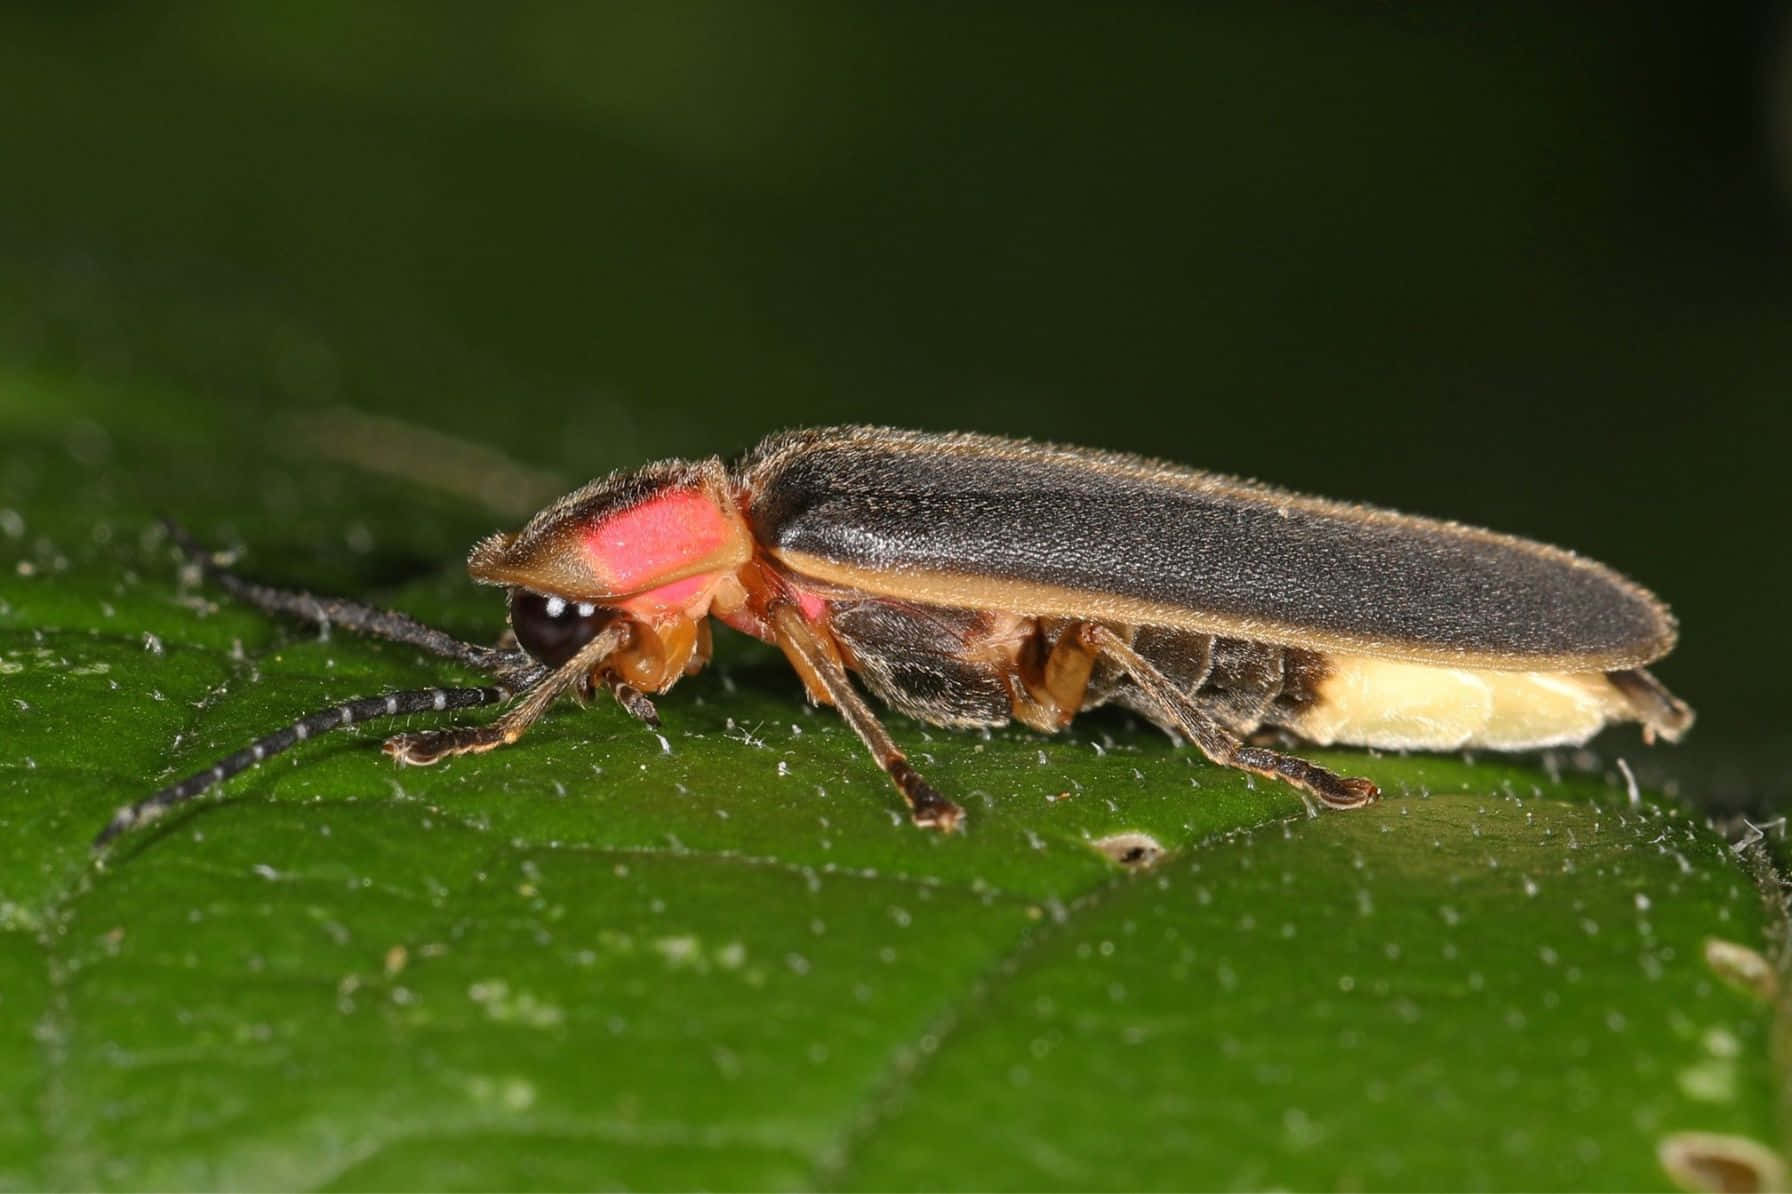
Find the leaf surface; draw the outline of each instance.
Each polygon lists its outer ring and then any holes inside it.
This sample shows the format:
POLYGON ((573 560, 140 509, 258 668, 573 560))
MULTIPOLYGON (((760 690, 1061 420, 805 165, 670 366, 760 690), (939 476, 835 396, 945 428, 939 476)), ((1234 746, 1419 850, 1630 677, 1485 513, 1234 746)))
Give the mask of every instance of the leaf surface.
POLYGON ((459 577, 460 550, 496 521, 471 503, 292 450, 243 421, 154 420, 147 397, 35 374, 0 380, 5 521, 0 526, 0 822, 0 1180, 15 1187, 250 1188, 730 1187, 735 1188, 1664 1187, 1657 1151, 1669 1134, 1698 1129, 1776 1142, 1769 1006, 1714 975, 1704 955, 1712 938, 1762 948, 1771 927, 1755 884, 1724 838, 1677 803, 1629 797, 1611 760, 1316 756, 1381 783, 1387 796, 1367 811, 1311 817, 1290 790, 1216 768, 1123 717, 1093 716, 1064 736, 951 734, 891 719, 927 776, 970 809, 969 833, 945 839, 907 827, 885 782, 831 712, 812 710, 772 651, 729 635, 712 670, 662 698, 665 744, 606 705, 561 708, 514 749, 398 772, 376 750, 383 726, 318 738, 125 840, 96 868, 87 844, 114 809, 315 708, 391 688, 473 679, 416 652, 267 619, 185 579, 151 514, 175 512, 205 540, 240 548, 246 575, 374 599, 485 640, 501 629, 501 601, 459 577), (1163 853, 1145 867, 1117 864, 1094 844, 1118 833, 1147 834, 1163 853))

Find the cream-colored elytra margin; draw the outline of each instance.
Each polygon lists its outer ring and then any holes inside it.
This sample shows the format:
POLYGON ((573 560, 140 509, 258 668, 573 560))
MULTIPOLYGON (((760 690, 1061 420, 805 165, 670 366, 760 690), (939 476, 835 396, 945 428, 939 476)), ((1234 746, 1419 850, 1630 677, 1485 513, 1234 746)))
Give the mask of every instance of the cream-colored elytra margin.
POLYGON ((1328 673, 1317 687, 1316 700, 1287 728, 1321 746, 1336 743, 1398 749, 1484 748, 1518 750, 1583 743, 1610 720, 1634 720, 1635 714, 1624 697, 1602 672, 1521 672, 1446 668, 1362 656, 1328 655, 1328 673))

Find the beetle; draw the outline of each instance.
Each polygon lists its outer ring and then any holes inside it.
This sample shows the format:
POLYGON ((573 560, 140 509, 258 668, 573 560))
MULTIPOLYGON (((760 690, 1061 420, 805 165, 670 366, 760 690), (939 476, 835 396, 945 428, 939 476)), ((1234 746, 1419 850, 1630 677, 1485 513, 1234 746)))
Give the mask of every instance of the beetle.
POLYGON ((1658 598, 1605 566, 1556 547, 1465 525, 1305 495, 1141 457, 985 435, 856 426, 775 433, 730 467, 718 458, 667 461, 599 478, 539 511, 520 530, 481 539, 468 556, 472 579, 507 590, 510 641, 496 648, 468 644, 392 611, 257 585, 223 569, 177 532, 186 553, 229 592, 262 608, 417 646, 492 674, 493 685, 380 694, 320 711, 117 813, 95 846, 314 734, 382 716, 512 702, 491 723, 397 734, 382 749, 401 763, 421 765, 514 743, 560 695, 605 688, 638 720, 659 725, 652 699, 709 661, 709 618, 779 646, 814 702, 835 706, 906 801, 914 824, 951 832, 965 813, 919 776, 852 682, 851 674, 893 710, 935 726, 1064 728, 1077 713, 1108 703, 1135 711, 1217 763, 1285 781, 1335 809, 1357 808, 1378 795, 1376 786, 1253 741, 1258 730, 1276 730, 1310 742, 1404 749, 1530 749, 1583 742, 1609 722, 1638 721, 1647 740, 1679 738, 1694 714, 1643 668, 1673 648, 1676 623, 1658 598))

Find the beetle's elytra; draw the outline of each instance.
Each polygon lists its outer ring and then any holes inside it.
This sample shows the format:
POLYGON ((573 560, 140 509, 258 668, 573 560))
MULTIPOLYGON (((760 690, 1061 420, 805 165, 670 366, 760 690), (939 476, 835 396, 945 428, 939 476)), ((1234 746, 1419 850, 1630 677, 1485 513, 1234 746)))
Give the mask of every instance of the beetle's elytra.
POLYGON ((507 588, 514 647, 474 647, 392 612, 263 587, 206 566, 232 593, 261 606, 419 646, 492 673, 493 686, 386 694, 323 710, 118 813, 101 842, 314 733, 379 716, 514 700, 491 724, 396 735, 384 750, 417 765, 515 742, 559 694, 605 686, 636 718, 658 724, 651 700, 709 659, 708 617, 780 646, 815 702, 835 705, 907 801, 915 823, 951 831, 964 813, 917 775, 856 689, 850 674, 895 710, 936 726, 985 727, 1016 721, 1048 733, 1102 703, 1131 708, 1219 763, 1282 779, 1338 809, 1365 804, 1376 786, 1246 741, 1266 726, 1315 742, 1396 748, 1516 750, 1582 742, 1610 721, 1639 721, 1647 737, 1679 738, 1694 715, 1642 667, 1672 649, 1676 625, 1656 597, 1604 566, 1557 548, 1468 526, 1306 496, 1137 457, 986 436, 850 427, 774 434, 730 468, 720 460, 668 461, 596 480, 537 513, 521 530, 481 540, 468 559, 474 580, 507 588))

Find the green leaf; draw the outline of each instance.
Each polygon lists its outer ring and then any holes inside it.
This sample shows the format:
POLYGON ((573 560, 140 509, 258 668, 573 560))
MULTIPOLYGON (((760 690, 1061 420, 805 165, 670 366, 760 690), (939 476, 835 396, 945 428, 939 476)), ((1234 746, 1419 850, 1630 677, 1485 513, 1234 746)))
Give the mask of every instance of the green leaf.
POLYGON ((376 750, 384 726, 318 738, 125 840, 97 867, 87 844, 114 809, 319 706, 388 689, 471 678, 412 651, 276 622, 186 581, 153 516, 173 513, 207 541, 241 548, 247 575, 377 600, 485 640, 502 627, 501 603, 460 577, 461 551, 498 521, 474 503, 331 459, 183 393, 178 418, 150 390, 16 374, 0 381, 0 776, 0 1182, 13 1187, 252 1188, 728 1187, 733 1188, 1666 1187, 1660 1151, 1695 1130, 1778 1146, 1768 1003, 1712 970, 1711 942, 1763 950, 1773 925, 1753 876, 1719 833, 1679 803, 1629 795, 1611 756, 1538 761, 1321 752, 1318 757, 1383 784, 1385 798, 1365 811, 1312 817, 1289 790, 1216 768, 1122 717, 1094 716, 1065 736, 951 734, 891 719, 927 775, 970 809, 968 832, 948 839, 906 826, 887 784, 831 712, 811 710, 772 651, 727 635, 715 667, 664 697, 665 744, 605 705, 561 708, 513 749, 399 772, 376 750), (1162 853, 1123 866, 1096 845, 1117 833, 1149 835, 1162 853))

